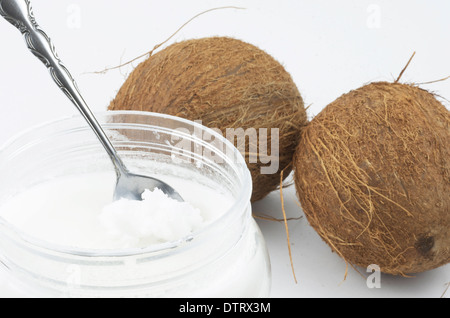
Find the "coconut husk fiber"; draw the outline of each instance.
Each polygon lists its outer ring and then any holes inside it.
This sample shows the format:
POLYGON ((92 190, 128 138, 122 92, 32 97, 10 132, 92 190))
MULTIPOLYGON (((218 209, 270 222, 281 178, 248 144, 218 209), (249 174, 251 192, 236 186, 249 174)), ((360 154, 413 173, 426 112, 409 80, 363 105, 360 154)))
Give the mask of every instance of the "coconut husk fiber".
POLYGON ((294 179, 299 200, 310 224, 334 251, 352 265, 366 267, 372 264, 379 265, 382 272, 398 275, 408 275, 436 268, 450 262, 450 113, 431 93, 412 85, 380 82, 370 84, 343 95, 318 114, 303 131, 294 159, 294 179))
MULTIPOLYGON (((279 153, 278 172, 271 174, 261 174, 260 168, 265 165, 258 159, 256 163, 249 162, 250 140, 245 147, 245 158, 253 179, 253 187, 252 202, 261 199, 280 185, 280 171, 285 169, 284 176, 289 175, 293 156, 301 130, 306 123, 306 113, 301 95, 290 75, 281 64, 268 54, 255 46, 236 39, 225 37, 212 37, 184 41, 170 45, 139 64, 131 73, 109 106, 109 110, 129 110, 148 111, 169 114, 192 120, 201 120, 203 125, 212 128, 219 128, 225 137, 227 128, 254 128, 259 134, 259 128, 266 128, 269 136, 272 128, 279 128, 279 153)), ((266 141, 270 152, 271 139, 266 141)))

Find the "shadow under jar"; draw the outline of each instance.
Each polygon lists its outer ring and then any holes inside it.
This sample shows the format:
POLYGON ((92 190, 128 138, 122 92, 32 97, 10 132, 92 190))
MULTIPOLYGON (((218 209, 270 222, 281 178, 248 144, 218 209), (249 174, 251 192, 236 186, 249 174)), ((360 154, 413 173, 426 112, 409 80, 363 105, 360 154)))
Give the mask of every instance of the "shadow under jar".
MULTIPOLYGON (((111 181, 97 187, 106 187, 101 191, 113 191, 115 178, 112 164, 95 136, 82 118, 78 116, 49 123, 33 128, 9 141, 0 151, 0 199, 0 276, 24 297, 257 297, 268 297, 271 284, 270 262, 263 236, 251 214, 251 177, 244 160, 235 147, 217 132, 193 122, 167 115, 144 112, 121 111, 98 113, 98 119, 110 137, 127 167, 133 172, 158 177, 175 187, 185 200, 210 212, 220 209, 220 201, 213 204, 207 203, 207 193, 219 192, 228 197, 225 211, 201 228, 176 240, 143 246, 114 248, 90 245, 91 239, 80 245, 64 243, 66 234, 75 229, 89 238, 89 226, 78 222, 75 214, 72 222, 56 223, 58 212, 67 216, 71 208, 62 204, 55 217, 36 222, 31 233, 8 219, 9 208, 16 198, 37 187, 75 176, 104 173, 112 175, 111 181), (42 225, 58 227, 59 236, 50 238, 36 234, 50 231, 42 225), (193 191, 192 187, 204 189, 210 192, 193 191), (61 223, 73 229, 63 229, 61 223)), ((27 218, 30 214, 39 219, 38 205, 30 199, 22 207, 13 209, 13 219, 27 218)), ((67 189, 67 196, 77 193, 79 202, 92 200, 71 189, 67 189)), ((94 197, 96 189, 91 183, 89 193, 94 197)))

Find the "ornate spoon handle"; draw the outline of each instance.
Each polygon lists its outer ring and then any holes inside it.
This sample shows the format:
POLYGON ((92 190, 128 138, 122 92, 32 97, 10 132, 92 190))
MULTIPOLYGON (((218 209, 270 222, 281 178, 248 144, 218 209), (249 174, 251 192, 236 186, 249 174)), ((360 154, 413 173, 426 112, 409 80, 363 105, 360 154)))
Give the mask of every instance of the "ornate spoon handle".
POLYGON ((114 164, 118 175, 126 170, 115 149, 81 95, 75 82, 72 76, 57 55, 55 48, 50 39, 37 23, 33 14, 32 8, 29 0, 0 0, 0 15, 17 28, 21 32, 24 37, 29 50, 46 66, 49 71, 51 76, 60 89, 64 92, 82 114, 98 137, 114 164))

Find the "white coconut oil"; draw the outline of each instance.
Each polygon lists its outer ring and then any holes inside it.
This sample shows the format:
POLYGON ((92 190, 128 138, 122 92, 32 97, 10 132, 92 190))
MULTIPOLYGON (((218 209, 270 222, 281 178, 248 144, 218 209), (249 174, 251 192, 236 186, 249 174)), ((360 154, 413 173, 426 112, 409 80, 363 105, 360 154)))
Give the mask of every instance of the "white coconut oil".
MULTIPOLYGON (((18 137, 0 150, 0 175, 9 182, 0 185, 0 296, 73 297, 268 297, 270 289, 270 264, 264 240, 258 227, 251 215, 251 178, 244 160, 240 156, 237 161, 226 155, 226 150, 219 142, 221 137, 201 126, 185 120, 164 115, 139 112, 110 112, 98 118, 118 136, 122 157, 132 172, 151 175, 169 184, 179 192, 185 203, 175 202, 158 190, 145 191, 142 201, 111 201, 116 179, 108 159, 82 118, 77 117, 41 126, 18 137), (192 150, 174 151, 180 138, 193 142, 192 150), (214 138, 210 144, 200 140, 190 131, 205 131, 214 138), (204 148, 221 160, 213 160, 199 152, 204 148), (177 162, 172 161, 174 154, 178 155, 177 162)), ((224 141, 227 148, 234 149, 224 141)))
MULTIPOLYGON (((58 244, 68 249, 84 250, 119 251, 146 249, 178 241, 187 246, 196 233, 214 223, 232 207, 234 200, 230 193, 209 187, 192 180, 164 175, 155 176, 174 187, 186 201, 179 202, 168 197, 158 189, 151 191, 147 190, 143 195, 143 201, 135 201, 123 199, 113 202, 111 198, 115 177, 112 172, 97 172, 61 177, 35 186, 13 197, 0 207, 0 216, 20 231, 37 240, 50 245, 58 244)), ((138 295, 149 296, 210 296, 245 297, 266 296, 269 285, 267 278, 267 260, 258 248, 254 237, 261 234, 251 219, 247 232, 239 241, 239 247, 229 251, 230 255, 225 255, 226 262, 212 260, 212 264, 206 264, 204 272, 200 269, 193 274, 184 291, 182 286, 167 292, 164 288, 138 295)), ((155 260, 155 265, 147 269, 160 273, 173 266, 172 262, 190 264, 201 252, 194 249, 181 256, 170 257, 165 261, 155 260)), ((67 282, 76 283, 65 292, 68 296, 85 295, 77 284, 81 284, 83 273, 82 266, 67 264, 67 282)), ((231 230, 211 239, 200 249, 205 253, 219 249, 225 239, 235 240, 236 231, 231 230)), ((124 262, 124 267, 129 267, 129 271, 143 271, 138 275, 145 275, 144 269, 140 270, 136 260, 132 258, 124 262)), ((87 295, 96 296, 95 292, 90 291, 87 295)))
POLYGON ((112 201, 115 182, 114 172, 98 172, 74 175, 58 178, 35 186, 14 196, 0 207, 0 216, 21 231, 37 239, 51 243, 57 243, 69 247, 91 249, 110 249, 143 248, 156 244, 175 241, 191 235, 220 217, 232 206, 233 200, 231 195, 223 191, 216 190, 191 180, 169 176, 155 176, 165 180, 183 196, 185 202, 180 202, 170 198, 159 189, 147 190, 142 194, 143 201, 124 199, 112 201))

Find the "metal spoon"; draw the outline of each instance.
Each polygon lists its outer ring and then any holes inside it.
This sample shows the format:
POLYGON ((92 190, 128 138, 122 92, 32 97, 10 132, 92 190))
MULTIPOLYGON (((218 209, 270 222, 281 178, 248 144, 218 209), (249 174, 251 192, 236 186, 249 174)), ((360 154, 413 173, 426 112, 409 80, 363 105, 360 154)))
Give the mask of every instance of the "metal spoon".
POLYGON ((151 190, 158 188, 170 197, 179 201, 183 201, 180 195, 169 185, 157 179, 148 176, 138 175, 129 172, 118 155, 115 149, 81 95, 73 78, 67 69, 60 60, 50 39, 36 22, 29 0, 0 0, 0 15, 17 28, 21 32, 24 37, 29 50, 46 66, 55 82, 78 109, 91 127, 104 147, 114 165, 117 177, 117 181, 113 199, 127 198, 137 200, 141 200, 141 194, 147 189, 151 190))

